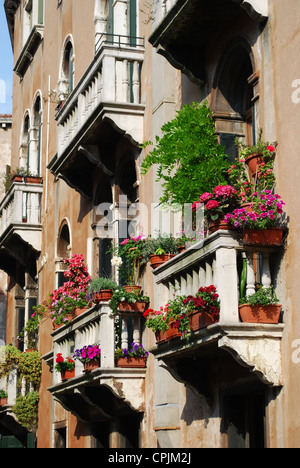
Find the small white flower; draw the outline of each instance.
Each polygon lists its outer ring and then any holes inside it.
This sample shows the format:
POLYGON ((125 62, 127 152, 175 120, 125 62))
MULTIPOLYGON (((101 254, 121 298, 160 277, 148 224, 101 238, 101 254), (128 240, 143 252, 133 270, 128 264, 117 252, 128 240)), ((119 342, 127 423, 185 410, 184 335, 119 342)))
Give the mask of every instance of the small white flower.
POLYGON ((121 302, 124 302, 125 301, 125 297, 122 297, 121 300, 121 302))
POLYGON ((115 256, 111 259, 111 264, 114 266, 119 267, 121 266, 123 262, 121 257, 115 256))

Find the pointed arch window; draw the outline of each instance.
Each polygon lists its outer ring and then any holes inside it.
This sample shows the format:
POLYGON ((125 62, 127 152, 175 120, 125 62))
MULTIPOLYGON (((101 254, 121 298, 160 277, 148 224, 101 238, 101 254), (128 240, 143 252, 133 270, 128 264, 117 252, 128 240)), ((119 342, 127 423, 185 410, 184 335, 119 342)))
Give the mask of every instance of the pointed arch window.
POLYGON ((36 100, 34 105, 33 120, 33 148, 32 155, 30 163, 30 168, 31 172, 39 176, 41 175, 41 152, 42 130, 42 103, 39 95, 36 100))
POLYGON ((59 82, 59 91, 60 101, 65 101, 66 99, 73 90, 74 86, 74 50, 72 42, 68 40, 64 49, 61 70, 61 74, 59 82))
POLYGON ((30 160, 30 118, 28 114, 27 114, 24 120, 23 128, 22 133, 21 149, 20 160, 20 167, 29 170, 30 160))

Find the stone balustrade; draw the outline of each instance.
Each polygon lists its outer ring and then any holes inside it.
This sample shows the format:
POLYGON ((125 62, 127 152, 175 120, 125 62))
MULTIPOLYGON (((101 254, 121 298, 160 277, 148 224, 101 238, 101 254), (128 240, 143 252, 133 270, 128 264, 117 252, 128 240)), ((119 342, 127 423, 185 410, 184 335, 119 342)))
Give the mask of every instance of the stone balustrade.
POLYGON ((140 71, 144 55, 144 43, 139 37, 132 46, 130 41, 125 41, 125 36, 110 36, 117 40, 106 40, 102 37, 97 47, 97 51, 94 59, 73 91, 57 114, 58 130, 58 151, 57 155, 58 160, 92 118, 105 117, 110 118, 121 130, 125 130, 137 141, 142 141, 143 115, 145 107, 141 105, 140 86, 140 71))
POLYGON ((156 308, 165 305, 174 295, 195 295, 200 287, 214 285, 217 289, 220 299, 220 323, 239 323, 238 307, 240 296, 239 286, 243 258, 247 263, 247 276, 245 292, 247 296, 255 292, 255 281, 256 260, 259 264, 259 283, 265 288, 271 287, 275 278, 270 269, 270 255, 273 250, 267 247, 261 248, 244 247, 240 240, 238 233, 233 231, 218 231, 199 243, 192 245, 185 251, 175 257, 160 267, 154 270, 155 280, 158 289, 155 306, 156 308))
MULTIPOLYGON (((141 341, 141 322, 142 314, 138 313, 134 314, 124 314, 114 317, 108 303, 102 303, 98 306, 95 306, 77 317, 67 324, 62 326, 53 332, 53 353, 55 361, 57 353, 61 353, 65 357, 69 357, 73 356, 75 350, 82 348, 87 345, 99 344, 101 349, 100 367, 102 370, 115 368, 116 329, 115 328, 116 321, 120 320, 121 338, 121 347, 124 348, 130 347, 132 341, 140 345, 141 341)), ((82 376, 83 365, 78 359, 75 366, 75 376, 82 376)), ((61 379, 59 373, 54 372, 53 379, 54 383, 59 383, 61 379)))
POLYGON ((43 187, 42 184, 38 183, 14 182, 3 199, 0 205, 0 241, 6 237, 7 232, 11 229, 15 232, 21 235, 24 240, 30 243, 38 252, 40 249, 40 244, 41 240, 39 231, 41 230, 41 199, 43 191, 43 187))
POLYGON ((200 286, 215 285, 220 299, 220 313, 218 323, 213 324, 192 334, 188 343, 183 339, 172 340, 166 345, 159 345, 151 350, 157 358, 174 367, 176 360, 180 360, 184 353, 197 352, 200 358, 202 351, 209 343, 219 349, 223 349, 230 353, 243 366, 248 367, 259 376, 264 383, 275 386, 282 385, 281 356, 281 341, 284 324, 242 323, 239 316, 240 277, 244 266, 247 270, 247 276, 244 294, 249 295, 255 291, 256 283, 260 283, 264 289, 276 284, 276 262, 270 260, 275 249, 267 247, 245 247, 241 241, 238 232, 230 231, 218 231, 201 242, 192 246, 153 271, 155 278, 156 290, 154 308, 158 308, 165 305, 175 295, 195 295, 200 286))

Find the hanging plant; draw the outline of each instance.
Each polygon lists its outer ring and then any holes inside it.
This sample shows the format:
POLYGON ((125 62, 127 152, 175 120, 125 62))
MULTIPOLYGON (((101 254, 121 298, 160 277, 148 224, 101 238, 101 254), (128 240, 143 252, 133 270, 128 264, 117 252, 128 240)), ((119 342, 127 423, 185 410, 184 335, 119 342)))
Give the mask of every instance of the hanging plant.
POLYGON ((21 426, 26 428, 29 432, 35 432, 38 413, 39 394, 35 391, 30 392, 24 396, 19 396, 17 397, 15 406, 13 406, 12 410, 17 417, 18 421, 21 426))
MULTIPOLYGON (((186 203, 193 203, 203 192, 210 192, 218 185, 227 183, 226 176, 230 164, 223 147, 219 144, 213 116, 206 102, 202 104, 196 103, 192 105, 186 105, 178 112, 173 120, 162 126, 162 137, 156 137, 156 146, 145 158, 142 164, 142 173, 146 174, 153 165, 157 165, 157 181, 162 181, 163 193, 160 203, 178 203, 181 207, 186 203)), ((144 149, 153 142, 145 142, 144 149)))

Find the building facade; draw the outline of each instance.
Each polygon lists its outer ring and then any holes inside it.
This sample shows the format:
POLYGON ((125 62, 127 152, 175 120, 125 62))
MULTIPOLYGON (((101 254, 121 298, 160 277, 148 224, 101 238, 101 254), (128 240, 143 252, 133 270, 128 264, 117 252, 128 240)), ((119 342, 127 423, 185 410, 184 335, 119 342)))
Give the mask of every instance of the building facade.
MULTIPOLYGON (((122 343, 127 345, 133 339, 150 351, 146 369, 117 368, 115 364, 115 321, 108 303, 93 304, 82 314, 54 331, 50 317, 41 319, 37 348, 42 358, 42 375, 39 387, 38 421, 35 430, 37 448, 99 448, 149 448, 298 447, 300 442, 300 411, 295 403, 300 376, 299 357, 300 323, 297 312, 298 240, 299 225, 297 156, 299 152, 300 73, 296 67, 299 47, 298 16, 300 9, 297 0, 173 0, 163 1, 41 0, 5 0, 4 4, 14 53, 13 118, 11 168, 12 181, 1 202, 0 267, 9 277, 6 343, 25 352, 27 346, 18 339, 36 305, 47 299, 49 293, 62 285, 66 266, 64 259, 83 254, 90 276, 118 276, 107 253, 110 244, 101 228, 109 211, 113 237, 119 242, 125 238, 123 225, 149 226, 147 235, 162 227, 154 220, 162 192, 154 169, 143 175, 141 165, 148 151, 142 144, 162 134, 162 127, 186 104, 207 102, 213 114, 219 141, 231 158, 236 156, 235 137, 254 145, 261 127, 265 141, 278 141, 275 163, 276 189, 285 202, 288 229, 284 244, 278 248, 245 248, 231 231, 218 231, 207 236, 198 248, 189 248, 154 271, 148 264, 141 280, 142 289, 150 298, 150 306, 157 310, 171 299, 175 285, 183 295, 194 294, 199 287, 215 283, 221 302, 219 322, 194 333, 188 343, 180 338, 158 346, 153 331, 147 328, 143 315, 120 314, 122 343), (267 287, 273 283, 282 308, 281 321, 275 324, 241 323, 238 311, 240 274, 243 259, 247 265, 247 291, 252 291, 255 282, 267 287), (57 353, 68 356, 83 345, 101 343, 101 365, 90 373, 83 373, 81 362, 76 362, 74 378, 64 381, 55 369, 57 353), (253 263, 254 254, 258 257, 260 278, 253 263)), ((0 408, 0 432, 3 438, 14 438, 23 445, 29 444, 26 431, 20 429, 12 411, 18 391, 15 369, 0 380, 8 391, 8 404, 0 408)))

